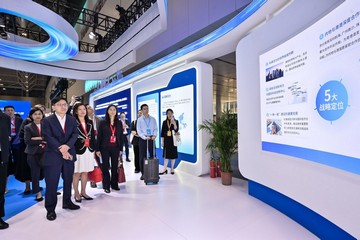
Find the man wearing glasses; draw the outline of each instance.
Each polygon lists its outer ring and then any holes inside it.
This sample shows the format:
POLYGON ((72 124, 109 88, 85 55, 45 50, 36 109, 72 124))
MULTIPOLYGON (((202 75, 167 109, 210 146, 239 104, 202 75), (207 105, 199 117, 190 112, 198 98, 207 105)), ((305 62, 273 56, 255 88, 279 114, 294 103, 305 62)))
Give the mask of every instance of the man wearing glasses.
POLYGON ((74 161, 76 161, 76 152, 74 146, 78 136, 76 120, 73 116, 67 114, 68 106, 66 99, 62 98, 57 98, 51 101, 54 114, 44 119, 42 125, 42 135, 47 144, 45 150, 43 159, 44 173, 46 185, 45 202, 45 207, 47 211, 47 218, 50 222, 56 219, 56 215, 55 210, 57 202, 57 190, 60 174, 62 174, 63 182, 63 201, 62 205, 63 209, 78 210, 80 207, 71 201, 71 188, 73 179, 74 167, 74 161))

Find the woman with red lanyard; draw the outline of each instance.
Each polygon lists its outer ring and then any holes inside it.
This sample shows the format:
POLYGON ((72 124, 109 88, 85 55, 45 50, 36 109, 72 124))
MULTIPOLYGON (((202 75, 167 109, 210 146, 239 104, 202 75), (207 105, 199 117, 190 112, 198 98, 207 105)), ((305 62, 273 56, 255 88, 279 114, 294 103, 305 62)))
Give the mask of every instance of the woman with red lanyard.
POLYGON ((121 122, 118 118, 118 111, 116 105, 109 105, 107 109, 106 108, 105 120, 101 121, 98 129, 97 142, 96 153, 100 160, 100 166, 102 171, 103 181, 103 188, 106 193, 110 193, 110 187, 114 190, 118 191, 120 189, 118 185, 118 167, 119 157, 122 156, 123 142, 122 137, 123 131, 123 127, 121 122), (109 170, 110 166, 109 159, 111 159, 111 176, 110 178, 109 170))
POLYGON ((75 166, 73 178, 73 185, 75 196, 75 202, 81 202, 81 198, 84 198, 86 200, 94 200, 86 194, 86 186, 88 178, 88 172, 94 171, 93 156, 96 144, 93 122, 88 118, 87 111, 85 104, 79 103, 74 106, 73 111, 73 115, 77 121, 77 128, 79 134, 75 145, 77 160, 75 163, 75 166), (79 178, 81 181, 81 191, 80 193, 78 187, 79 183, 79 178))
POLYGON ((41 121, 44 117, 43 111, 39 108, 32 108, 30 111, 29 116, 33 122, 30 123, 24 126, 24 142, 26 145, 25 152, 27 155, 27 162, 31 170, 32 193, 36 193, 35 201, 42 201, 43 199, 40 186, 39 185, 42 164, 41 163, 42 154, 43 154, 46 142, 43 140, 41 132, 41 121))

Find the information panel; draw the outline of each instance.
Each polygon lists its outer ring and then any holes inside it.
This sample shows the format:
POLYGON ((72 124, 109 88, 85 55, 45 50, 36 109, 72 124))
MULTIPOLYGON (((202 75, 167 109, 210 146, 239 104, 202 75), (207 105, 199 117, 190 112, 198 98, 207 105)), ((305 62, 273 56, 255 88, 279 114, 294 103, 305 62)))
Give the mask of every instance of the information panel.
POLYGON ((161 123, 166 119, 166 109, 172 109, 174 113, 174 117, 179 123, 179 130, 182 140, 182 144, 178 147, 178 151, 183 153, 190 154, 194 154, 194 113, 194 97, 193 99, 194 85, 189 85, 185 86, 163 91, 161 93, 161 123))
POLYGON ((126 117, 130 122, 132 121, 131 110, 131 89, 129 88, 124 90, 123 90, 108 96, 95 100, 94 103, 95 115, 99 116, 100 117, 105 118, 105 116, 106 110, 109 105, 113 104, 118 107, 117 108, 120 115, 120 112, 124 112, 126 113, 126 117))
POLYGON ((355 0, 349 0, 340 5, 333 11, 313 25, 288 41, 260 56, 261 116, 262 150, 280 153, 303 158, 340 168, 360 174, 360 149, 357 143, 359 142, 360 130, 357 126, 360 121, 360 80, 360 3, 355 0))

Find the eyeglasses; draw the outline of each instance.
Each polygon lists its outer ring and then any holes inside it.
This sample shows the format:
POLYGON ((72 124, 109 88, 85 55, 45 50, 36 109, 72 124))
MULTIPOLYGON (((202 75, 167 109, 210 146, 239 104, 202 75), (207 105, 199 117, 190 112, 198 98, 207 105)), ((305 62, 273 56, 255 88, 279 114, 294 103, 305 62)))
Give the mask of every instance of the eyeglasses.
POLYGON ((62 107, 67 107, 67 103, 62 103, 64 104, 55 104, 55 106, 62 107))

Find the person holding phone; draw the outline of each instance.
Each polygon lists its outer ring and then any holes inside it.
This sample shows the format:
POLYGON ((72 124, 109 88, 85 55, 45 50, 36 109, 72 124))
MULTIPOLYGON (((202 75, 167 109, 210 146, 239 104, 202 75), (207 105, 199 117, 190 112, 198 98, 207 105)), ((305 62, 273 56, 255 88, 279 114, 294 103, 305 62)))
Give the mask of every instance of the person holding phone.
POLYGON ((171 174, 175 174, 174 169, 175 161, 178 157, 178 153, 177 148, 178 147, 174 146, 173 134, 178 132, 178 127, 179 125, 178 120, 174 120, 174 114, 172 109, 167 109, 166 112, 167 118, 163 122, 161 132, 161 144, 163 148, 163 152, 164 164, 163 171, 158 174, 162 175, 168 173, 167 168, 168 162, 170 158, 171 161, 171 174))
POLYGON ((116 105, 109 105, 106 110, 105 120, 101 121, 98 130, 96 150, 96 154, 100 159, 100 165, 102 173, 103 179, 103 188, 106 193, 110 193, 110 187, 114 190, 119 191, 120 189, 118 185, 118 167, 119 159, 122 163, 121 155, 122 157, 123 141, 123 127, 122 123, 118 118, 118 111, 116 105), (111 158, 111 178, 109 172, 110 165, 109 161, 111 158))

